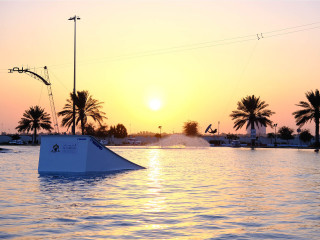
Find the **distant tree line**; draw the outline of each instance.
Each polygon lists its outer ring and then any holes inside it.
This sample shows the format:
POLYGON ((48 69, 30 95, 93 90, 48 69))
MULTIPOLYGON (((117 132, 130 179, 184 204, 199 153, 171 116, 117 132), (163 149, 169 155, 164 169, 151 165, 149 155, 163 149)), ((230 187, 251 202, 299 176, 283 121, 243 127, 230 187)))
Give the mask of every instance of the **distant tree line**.
POLYGON ((94 124, 87 124, 85 128, 85 129, 84 133, 87 135, 95 136, 99 138, 113 137, 118 138, 124 138, 128 136, 126 127, 122 124, 118 124, 115 126, 110 126, 109 131, 107 125, 102 125, 95 129, 93 125, 94 124))

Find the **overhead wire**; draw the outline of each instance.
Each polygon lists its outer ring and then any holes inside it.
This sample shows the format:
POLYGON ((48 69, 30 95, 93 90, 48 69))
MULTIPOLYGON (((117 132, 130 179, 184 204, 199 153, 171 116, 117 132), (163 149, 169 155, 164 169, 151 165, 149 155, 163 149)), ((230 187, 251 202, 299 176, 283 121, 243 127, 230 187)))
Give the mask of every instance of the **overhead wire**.
POLYGON ((271 33, 275 32, 284 31, 292 29, 304 27, 313 25, 318 24, 320 24, 320 22, 315 22, 307 24, 306 24, 294 26, 293 27, 289 27, 275 30, 267 32, 263 32, 265 33, 268 34, 266 33, 271 33))
POLYGON ((190 47, 182 49, 178 49, 166 50, 167 49, 160 50, 156 50, 143 53, 134 54, 130 55, 124 55, 106 59, 104 60, 99 60, 88 62, 80 62, 79 65, 84 65, 95 64, 105 62, 112 62, 116 61, 127 60, 145 57, 167 54, 171 53, 188 51, 205 48, 217 46, 229 45, 232 44, 244 42, 256 40, 256 36, 250 39, 234 41, 230 42, 221 43, 206 45, 204 46, 190 47))
MULTIPOLYGON (((78 61, 78 65, 96 64, 97 63, 115 61, 131 59, 135 58, 146 57, 156 55, 166 54, 170 53, 186 51, 217 46, 226 45, 248 41, 256 40, 256 34, 252 34, 250 35, 242 36, 223 39, 198 43, 181 45, 179 46, 175 46, 171 47, 152 50, 148 50, 139 52, 120 55, 118 56, 95 59, 88 61, 78 61)), ((63 63, 65 64, 50 65, 50 67, 56 68, 57 67, 66 66, 74 63, 63 63)))
MULTIPOLYGON (((85 65, 106 62, 132 59, 137 58, 158 55, 180 52, 188 51, 205 48, 209 48, 219 46, 228 45, 246 42, 255 40, 259 40, 263 38, 268 38, 290 34, 298 32, 307 31, 316 29, 320 28, 320 22, 315 22, 306 24, 290 27, 264 32, 257 34, 253 34, 217 40, 191 44, 188 44, 177 46, 152 50, 148 50, 140 52, 128 54, 121 55, 112 57, 108 57, 87 61, 78 62, 79 65, 85 65), (318 27, 313 25, 317 25, 318 23, 318 27), (311 28, 310 26, 315 26, 311 28)), ((68 64, 62 64, 58 66, 65 65, 69 65, 73 63, 68 64)))
POLYGON ((225 107, 224 108, 224 114, 226 114, 231 103, 232 97, 233 96, 235 96, 235 94, 239 87, 240 83, 244 77, 244 76, 249 65, 251 61, 256 50, 257 46, 259 42, 260 41, 256 41, 256 42, 253 47, 251 51, 245 64, 244 65, 239 77, 236 79, 236 83, 235 83, 233 91, 231 93, 231 97, 227 98, 229 99, 225 107))
POLYGON ((40 105, 40 103, 42 95, 43 85, 45 84, 41 84, 40 97, 39 95, 38 105, 40 105))
POLYGON ((284 33, 274 34, 268 36, 268 35, 263 38, 269 38, 277 36, 288 35, 286 34, 291 34, 295 33, 300 32, 311 30, 318 29, 320 28, 320 26, 318 26, 314 27, 305 29, 301 29, 287 32, 284 33))
POLYGON ((50 75, 52 75, 53 76, 55 80, 57 80, 66 91, 69 92, 68 88, 64 85, 62 81, 56 76, 54 72, 50 69, 50 75))
MULTIPOLYGON (((206 48, 210 48, 214 47, 234 44, 246 42, 255 40, 259 40, 263 38, 269 38, 274 37, 291 34, 304 31, 308 31, 320 28, 320 21, 311 23, 300 25, 269 31, 253 34, 216 40, 190 44, 185 44, 183 45, 157 49, 125 54, 111 57, 104 57, 97 59, 88 60, 83 61, 79 60, 77 65, 87 65, 100 63, 105 62, 111 62, 124 60, 128 60, 136 58, 146 57, 165 54, 189 51, 206 48)), ((66 63, 51 65, 48 66, 51 68, 61 68, 68 67, 74 63, 66 63)), ((42 66, 36 68, 42 68, 42 66)), ((7 70, 5 69, 0 69, 1 70, 7 70)))

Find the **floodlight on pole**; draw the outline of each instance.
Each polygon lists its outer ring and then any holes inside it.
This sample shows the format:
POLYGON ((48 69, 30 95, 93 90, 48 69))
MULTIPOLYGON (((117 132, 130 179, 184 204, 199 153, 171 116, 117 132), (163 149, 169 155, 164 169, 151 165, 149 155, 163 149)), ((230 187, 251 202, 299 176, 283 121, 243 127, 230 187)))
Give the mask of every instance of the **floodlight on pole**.
MULTIPOLYGON (((76 24, 77 20, 80 20, 80 17, 75 15, 74 17, 71 17, 67 20, 73 20, 74 22, 74 82, 73 95, 75 98, 76 94, 76 24)), ((76 120, 75 119, 75 102, 73 98, 73 119, 72 134, 75 135, 76 120)))

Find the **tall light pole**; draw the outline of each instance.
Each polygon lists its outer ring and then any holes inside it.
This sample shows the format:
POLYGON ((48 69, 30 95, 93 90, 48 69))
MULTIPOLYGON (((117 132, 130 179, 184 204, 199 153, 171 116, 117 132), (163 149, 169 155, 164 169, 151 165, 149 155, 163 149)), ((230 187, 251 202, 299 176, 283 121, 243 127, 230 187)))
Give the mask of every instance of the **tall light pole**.
MULTIPOLYGON (((73 20, 74 22, 74 82, 73 95, 75 98, 76 94, 76 24, 77 20, 80 20, 80 17, 75 15, 74 17, 71 17, 67 20, 73 20)), ((75 119, 75 102, 73 98, 73 119, 72 134, 75 135, 76 120, 75 119)))
POLYGON ((162 126, 158 126, 158 127, 160 130, 159 141, 161 149, 162 148, 161 135, 162 126))
POLYGON ((161 138, 161 132, 162 126, 158 126, 158 127, 160 130, 160 140, 161 138))

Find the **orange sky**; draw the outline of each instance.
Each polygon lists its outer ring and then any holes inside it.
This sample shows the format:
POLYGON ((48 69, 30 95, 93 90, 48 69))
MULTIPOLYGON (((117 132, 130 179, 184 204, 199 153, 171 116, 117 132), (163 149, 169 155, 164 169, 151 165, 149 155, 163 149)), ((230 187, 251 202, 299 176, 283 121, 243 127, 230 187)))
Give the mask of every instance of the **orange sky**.
POLYGON ((7 74, 7 68, 26 66, 35 67, 48 66, 57 111, 61 110, 69 93, 73 88, 73 22, 66 20, 76 14, 82 18, 77 24, 77 90, 87 90, 97 99, 104 102, 104 110, 108 117, 106 124, 111 125, 122 123, 127 127, 129 132, 150 131, 157 132, 160 124, 163 132, 181 132, 184 121, 192 120, 198 121, 202 132, 210 122, 216 127, 220 120, 220 132, 233 132, 233 123, 228 115, 236 108, 236 104, 242 97, 255 94, 270 104, 270 109, 277 113, 271 119, 280 126, 285 125, 296 129, 292 113, 298 108, 294 105, 305 98, 305 92, 319 88, 318 84, 320 77, 320 28, 308 30, 305 28, 318 27, 320 23, 305 27, 271 33, 267 32, 313 23, 319 22, 320 1, 204 1, 152 0, 138 1, 134 0, 112 1, 28 1, 0 1, 0 82, 0 131, 13 132, 24 111, 31 106, 39 104, 51 113, 46 86, 24 74, 7 74), (230 44, 224 40, 218 46, 195 45, 206 42, 215 45, 215 41, 258 34, 263 33, 264 38, 230 44), (149 103, 154 97, 162 101, 162 107, 157 111, 150 110, 149 103), (295 30, 306 30, 290 34, 283 34, 295 30))

